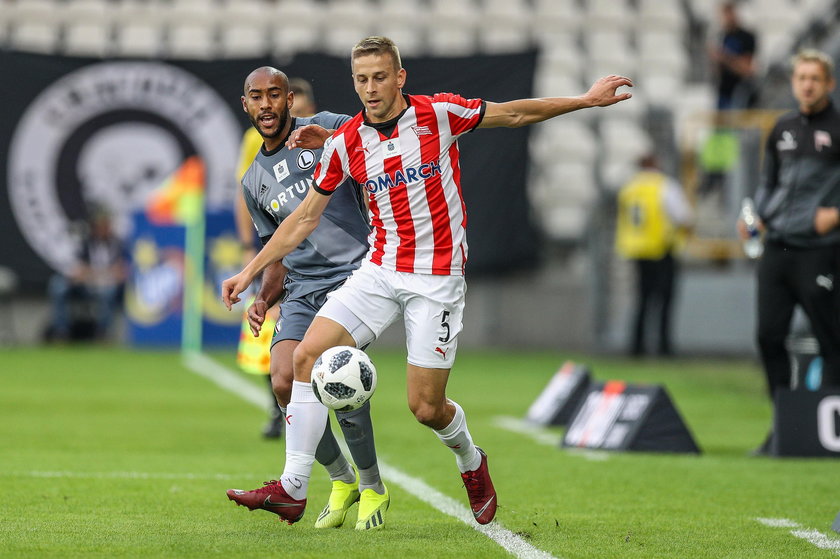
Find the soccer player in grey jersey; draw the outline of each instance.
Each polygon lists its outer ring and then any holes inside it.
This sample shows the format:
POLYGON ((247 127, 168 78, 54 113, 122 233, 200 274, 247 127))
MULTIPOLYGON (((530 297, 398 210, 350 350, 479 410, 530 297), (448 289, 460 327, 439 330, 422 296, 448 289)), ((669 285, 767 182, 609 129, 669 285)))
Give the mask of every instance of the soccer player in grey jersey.
MULTIPOLYGON (((269 308, 280 300, 280 314, 271 345, 271 376, 273 391, 289 422, 294 421, 295 411, 289 402, 293 385, 293 353, 328 294, 342 283, 359 265, 367 250, 369 229, 361 188, 355 182, 352 188, 344 188, 330 203, 314 233, 281 261, 266 268, 261 286, 254 302, 246 311, 253 334, 258 335, 269 308)), ((317 124, 328 129, 336 128, 348 120, 348 116, 322 112, 307 118, 293 118, 288 114, 294 100, 286 75, 275 68, 264 67, 254 70, 246 79, 242 104, 252 123, 265 140, 263 146, 242 180, 245 201, 262 242, 267 243, 280 223, 300 204, 310 188, 315 165, 320 158, 322 149, 289 150, 284 143, 293 129, 310 124, 317 124)), ((359 472, 358 476, 342 453, 328 423, 319 443, 315 459, 327 469, 333 484, 330 500, 316 521, 316 528, 342 526, 348 508, 359 499, 360 490, 371 489, 380 494, 386 492, 378 471, 368 402, 361 409, 336 415, 359 472)), ((271 503, 272 482, 268 483, 256 491, 228 490, 228 497, 252 510, 259 508, 278 514, 289 512, 271 503)), ((291 452, 297 441, 287 438, 287 445, 291 452)))

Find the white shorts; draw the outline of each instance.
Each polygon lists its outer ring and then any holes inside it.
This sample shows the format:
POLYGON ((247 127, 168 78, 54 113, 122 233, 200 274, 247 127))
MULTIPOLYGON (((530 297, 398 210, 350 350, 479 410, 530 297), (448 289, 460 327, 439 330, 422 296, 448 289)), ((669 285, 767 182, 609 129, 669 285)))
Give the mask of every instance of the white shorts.
POLYGON ((354 272, 341 287, 329 294, 327 301, 317 314, 342 324, 353 336, 360 347, 373 340, 357 338, 357 333, 369 330, 373 337, 377 337, 402 314, 405 326, 408 363, 420 367, 450 369, 455 361, 458 335, 461 331, 466 288, 464 277, 398 272, 364 261, 359 269, 354 272), (347 310, 368 328, 359 328, 348 315, 347 310))

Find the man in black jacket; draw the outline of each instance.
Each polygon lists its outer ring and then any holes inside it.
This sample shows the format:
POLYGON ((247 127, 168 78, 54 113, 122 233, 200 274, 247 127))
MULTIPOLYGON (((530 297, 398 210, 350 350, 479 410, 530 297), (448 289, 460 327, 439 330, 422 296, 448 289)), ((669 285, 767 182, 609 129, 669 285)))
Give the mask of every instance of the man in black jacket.
MULTIPOLYGON (((767 140, 764 179, 756 194, 756 205, 760 220, 759 226, 765 231, 765 250, 758 268, 758 344, 772 399, 777 388, 791 386, 791 365, 785 343, 795 305, 800 305, 809 319, 813 332, 819 343, 823 364, 822 386, 840 386, 840 313, 834 281, 839 281, 840 246, 840 116, 829 96, 835 85, 832 59, 822 52, 806 49, 793 58, 792 90, 799 109, 781 116, 767 140)), ((737 226, 742 239, 748 234, 742 220, 737 226)))

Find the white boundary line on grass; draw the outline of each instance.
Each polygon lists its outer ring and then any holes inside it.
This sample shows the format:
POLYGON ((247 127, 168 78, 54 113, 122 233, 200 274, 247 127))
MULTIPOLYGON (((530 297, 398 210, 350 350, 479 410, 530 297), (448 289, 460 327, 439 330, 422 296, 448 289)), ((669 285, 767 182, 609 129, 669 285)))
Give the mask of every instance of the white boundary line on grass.
MULTIPOLYGON (((563 437, 545 428, 521 419, 509 416, 496 416, 493 421, 497 426, 508 431, 524 435, 530 438, 540 444, 557 448, 560 448, 563 437)), ((570 455, 579 456, 591 461, 605 461, 609 459, 607 452, 573 448, 565 449, 570 455)))
POLYGON ((802 528, 801 525, 794 521, 786 518, 763 518, 759 517, 754 519, 765 526, 780 528, 792 528, 790 534, 796 537, 807 541, 818 548, 833 551, 840 556, 840 539, 830 537, 823 533, 813 529, 802 528))
POLYGON ((222 480, 241 479, 244 475, 214 474, 204 474, 182 473, 123 471, 101 472, 48 471, 29 471, 27 472, 4 472, 0 473, 4 477, 60 478, 91 479, 110 479, 175 480, 222 480))
MULTIPOLYGON (((501 526, 498 521, 484 526, 476 524, 469 509, 454 499, 441 493, 421 480, 379 460, 378 463, 383 476, 410 494, 441 512, 457 519, 485 535, 513 555, 521 559, 558 559, 552 555, 535 547, 516 534, 501 526)), ((183 362, 187 368, 223 388, 260 407, 265 407, 265 392, 254 385, 242 379, 234 372, 203 354, 188 354, 183 362)))

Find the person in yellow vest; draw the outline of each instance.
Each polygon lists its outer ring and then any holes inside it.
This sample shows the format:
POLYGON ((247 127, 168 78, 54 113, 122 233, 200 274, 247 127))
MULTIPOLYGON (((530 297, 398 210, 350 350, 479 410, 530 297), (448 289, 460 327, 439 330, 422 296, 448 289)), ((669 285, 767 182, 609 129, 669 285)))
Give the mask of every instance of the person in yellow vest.
MULTIPOLYGON (((258 337, 253 337, 247 317, 247 309, 253 303, 253 297, 249 297, 245 306, 237 354, 237 365, 246 373, 264 375, 267 380, 270 396, 269 419, 262 432, 265 438, 281 438, 283 433, 284 417, 273 393, 270 376, 270 350, 272 337, 279 313, 279 307, 275 306, 267 314, 262 328, 258 337)), ((251 165, 263 144, 263 138, 257 129, 252 126, 246 130, 241 141, 237 170, 237 199, 235 209, 235 215, 237 234, 242 246, 242 260, 244 266, 256 255, 258 249, 256 231, 242 193, 240 180, 251 165)), ((301 78, 289 78, 290 91, 294 92, 294 103, 289 113, 293 117, 309 117, 317 112, 312 88, 308 81, 301 78)))
POLYGON ((676 180, 662 172, 654 154, 647 154, 639 160, 639 170, 618 194, 618 210, 616 232, 616 249, 619 255, 634 262, 636 271, 636 283, 637 301, 632 326, 632 337, 629 354, 639 356, 646 354, 645 339, 646 324, 654 309, 658 309, 658 354, 665 356, 674 355, 671 334, 671 312, 677 269, 674 253, 680 244, 680 240, 693 222, 693 213, 681 186, 676 180))

